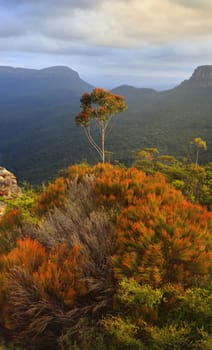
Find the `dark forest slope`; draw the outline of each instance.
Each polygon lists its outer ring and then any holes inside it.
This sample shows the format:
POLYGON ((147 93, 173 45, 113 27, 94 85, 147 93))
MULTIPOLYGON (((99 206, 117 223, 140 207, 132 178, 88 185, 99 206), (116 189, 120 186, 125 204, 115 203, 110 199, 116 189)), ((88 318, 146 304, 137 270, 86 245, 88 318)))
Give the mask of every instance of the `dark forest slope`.
MULTIPOLYGON (((79 74, 66 67, 53 67, 40 70, 36 70, 6 67, 0 67, 0 163, 15 173, 19 179, 25 179, 35 183, 47 179, 59 169, 72 163, 87 160, 93 162, 98 160, 94 152, 90 147, 81 129, 76 128, 74 118, 80 107, 80 98, 83 93, 91 90, 92 86, 80 79, 79 74)), ((197 67, 191 78, 172 90, 160 92, 150 89, 136 88, 125 85, 115 88, 112 92, 124 95, 129 109, 114 119, 111 124, 111 128, 106 141, 106 148, 114 153, 113 158, 130 164, 132 160, 132 150, 144 147, 158 147, 162 153, 167 153, 185 157, 187 145, 194 137, 200 136, 208 143, 208 151, 204 153, 203 161, 212 161, 212 140, 211 136, 212 126, 212 66, 197 67)))

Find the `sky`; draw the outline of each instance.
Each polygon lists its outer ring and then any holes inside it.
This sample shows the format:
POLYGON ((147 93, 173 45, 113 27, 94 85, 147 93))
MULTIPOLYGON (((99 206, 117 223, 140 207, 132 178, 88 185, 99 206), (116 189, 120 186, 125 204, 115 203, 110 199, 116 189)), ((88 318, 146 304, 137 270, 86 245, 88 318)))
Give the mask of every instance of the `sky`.
POLYGON ((200 65, 212 64, 212 0, 0 0, 0 65, 40 69, 46 67, 60 65, 65 65, 77 71, 81 78, 93 85, 109 89, 122 84, 132 85, 138 87, 150 87, 162 90, 178 85, 182 81, 189 78, 196 67, 200 65))

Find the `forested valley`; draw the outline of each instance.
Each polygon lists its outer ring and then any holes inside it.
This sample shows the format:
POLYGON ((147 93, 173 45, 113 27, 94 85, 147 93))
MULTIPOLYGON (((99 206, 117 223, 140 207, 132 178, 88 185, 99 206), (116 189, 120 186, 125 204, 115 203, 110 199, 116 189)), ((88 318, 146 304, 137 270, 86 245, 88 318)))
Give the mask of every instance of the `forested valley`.
MULTIPOLYGON (((72 164, 86 161, 95 165, 99 160, 98 156, 91 149, 88 142, 85 142, 81 128, 76 128, 75 117, 79 109, 80 99, 83 93, 90 93, 93 87, 79 77, 78 73, 67 67, 58 66, 40 70, 6 67, 0 67, 0 164, 13 172, 19 181, 25 181, 39 185, 52 179, 61 168, 65 168, 72 164)), ((212 66, 199 66, 194 72, 190 78, 174 88, 166 91, 157 91, 152 89, 138 88, 126 85, 115 88, 110 92, 124 96, 128 109, 123 113, 117 114, 111 123, 106 135, 106 150, 108 154, 107 161, 113 162, 118 161, 130 167, 134 160, 134 150, 146 148, 157 148, 161 154, 172 155, 179 160, 189 156, 190 142, 196 137, 200 137, 205 140, 208 146, 207 152, 203 152, 200 158, 200 164, 206 164, 212 160, 212 140, 211 136, 212 124, 211 116, 212 112, 212 83, 210 79, 212 66)), ((96 133, 93 137, 98 140, 96 133)))

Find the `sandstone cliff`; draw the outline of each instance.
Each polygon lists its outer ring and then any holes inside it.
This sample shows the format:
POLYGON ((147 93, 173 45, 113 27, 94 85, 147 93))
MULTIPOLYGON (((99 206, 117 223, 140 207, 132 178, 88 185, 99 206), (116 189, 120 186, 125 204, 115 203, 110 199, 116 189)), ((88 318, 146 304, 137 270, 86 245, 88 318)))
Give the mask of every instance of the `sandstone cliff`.
POLYGON ((212 87, 212 65, 206 65, 204 66, 200 66, 196 68, 189 81, 201 87, 212 87))
POLYGON ((13 198, 12 197, 13 195, 17 195, 21 194, 21 190, 17 184, 17 182, 16 178, 13 174, 3 167, 0 167, 0 212, 0 216, 2 216, 5 210, 6 206, 5 204, 1 199, 3 197, 7 199, 13 198))

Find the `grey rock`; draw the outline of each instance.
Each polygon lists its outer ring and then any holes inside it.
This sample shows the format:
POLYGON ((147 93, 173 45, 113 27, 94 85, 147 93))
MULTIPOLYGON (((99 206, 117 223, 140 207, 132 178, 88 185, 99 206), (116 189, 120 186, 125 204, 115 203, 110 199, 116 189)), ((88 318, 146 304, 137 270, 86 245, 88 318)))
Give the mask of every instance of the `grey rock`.
POLYGON ((190 79, 190 81, 196 84, 201 87, 212 87, 212 65, 207 65, 203 66, 200 66, 196 68, 193 74, 190 79))

